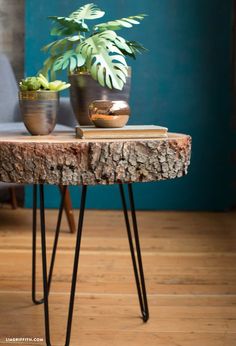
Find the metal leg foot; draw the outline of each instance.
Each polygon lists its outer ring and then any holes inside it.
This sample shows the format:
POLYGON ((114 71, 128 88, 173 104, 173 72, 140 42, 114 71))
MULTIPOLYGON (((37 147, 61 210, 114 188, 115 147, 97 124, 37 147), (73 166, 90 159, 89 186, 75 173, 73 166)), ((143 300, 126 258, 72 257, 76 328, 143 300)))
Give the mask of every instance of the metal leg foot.
MULTIPOLYGON (((38 300, 36 297, 36 243, 37 221, 37 185, 33 185, 33 221, 32 226, 33 224, 32 231, 32 300, 34 304, 41 304, 43 303, 43 299, 38 300)), ((48 293, 50 290, 50 288, 52 277, 56 254, 57 247, 59 236, 61 224, 63 210, 65 199, 67 188, 67 186, 63 186, 61 202, 58 216, 56 229, 55 234, 54 242, 51 259, 48 280, 48 293)))
POLYGON ((138 294, 141 312, 143 321, 147 322, 149 318, 149 314, 147 298, 146 291, 144 275, 142 261, 141 251, 139 239, 138 229, 136 217, 135 207, 133 193, 131 184, 128 184, 128 189, 132 220, 134 237, 135 241, 136 251, 136 256, 135 252, 129 219, 123 184, 120 184, 119 186, 121 197, 122 202, 125 221, 126 225, 129 244, 135 277, 138 294), (135 259, 137 255, 137 260, 135 259))

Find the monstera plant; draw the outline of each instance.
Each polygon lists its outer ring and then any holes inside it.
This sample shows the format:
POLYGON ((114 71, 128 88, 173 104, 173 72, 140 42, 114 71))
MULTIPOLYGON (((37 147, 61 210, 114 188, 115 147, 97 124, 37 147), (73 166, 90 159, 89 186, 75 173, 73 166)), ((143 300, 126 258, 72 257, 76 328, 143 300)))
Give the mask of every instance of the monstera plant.
POLYGON ((127 71, 127 65, 125 57, 127 56, 135 58, 136 54, 144 50, 144 47, 136 41, 128 41, 115 32, 123 28, 130 28, 139 23, 146 15, 142 14, 103 23, 96 24, 90 29, 85 21, 97 19, 104 16, 105 12, 101 10, 94 4, 86 4, 70 14, 68 17, 62 17, 52 16, 48 18, 54 23, 51 32, 51 36, 56 36, 60 38, 43 47, 43 51, 49 51, 50 56, 44 63, 43 73, 46 74, 50 69, 53 73, 66 69, 70 71, 80 70, 90 72, 93 78, 98 81, 100 85, 121 90, 126 81, 127 71))
MULTIPOLYGON (((116 33, 122 28, 131 28, 145 18, 145 14, 141 14, 137 15, 101 23, 97 23, 93 27, 89 28, 87 21, 95 20, 103 17, 106 14, 94 4, 92 3, 83 6, 66 17, 50 16, 49 18, 52 22, 51 35, 58 38, 41 49, 45 52, 47 52, 51 55, 45 60, 43 68, 41 71, 44 75, 51 73, 51 78, 55 78, 56 73, 63 70, 67 70, 70 75, 90 75, 100 86, 108 89, 123 90, 125 84, 128 78, 128 69, 126 57, 135 58, 137 53, 140 53, 146 49, 138 42, 127 40, 116 33)), ((75 113, 75 103, 82 105, 81 101, 76 99, 82 90, 72 90, 72 103, 75 113)), ((90 95, 82 107, 87 108, 88 102, 93 100, 99 96, 95 89, 94 96, 90 95)), ((77 86, 82 87, 87 84, 85 80, 73 82, 70 77, 70 84, 77 86)), ((82 93, 84 96, 84 89, 82 93)))

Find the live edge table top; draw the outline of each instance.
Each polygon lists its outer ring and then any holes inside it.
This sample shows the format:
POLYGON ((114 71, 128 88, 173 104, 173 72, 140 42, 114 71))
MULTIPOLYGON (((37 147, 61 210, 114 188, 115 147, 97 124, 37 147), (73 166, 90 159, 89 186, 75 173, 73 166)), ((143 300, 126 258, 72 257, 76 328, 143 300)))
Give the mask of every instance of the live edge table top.
POLYGON ((75 131, 55 132, 47 136, 31 136, 23 131, 4 131, 0 130, 0 181, 25 184, 83 185, 107 184, 141 182, 148 182, 174 178, 186 175, 190 163, 191 145, 191 138, 189 135, 169 133, 167 138, 135 139, 91 139, 87 140, 75 138, 75 131))

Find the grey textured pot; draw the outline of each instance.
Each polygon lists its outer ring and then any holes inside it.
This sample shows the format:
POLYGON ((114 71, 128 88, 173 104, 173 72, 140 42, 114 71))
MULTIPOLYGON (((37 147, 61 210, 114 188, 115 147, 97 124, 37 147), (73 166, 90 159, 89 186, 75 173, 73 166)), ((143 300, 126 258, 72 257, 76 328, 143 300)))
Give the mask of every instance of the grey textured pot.
POLYGON ((114 101, 119 100, 125 101, 129 103, 131 80, 130 72, 123 90, 109 89, 110 88, 100 86, 98 82, 93 79, 89 73, 85 72, 80 73, 74 74, 69 75, 69 81, 71 85, 70 90, 70 95, 72 107, 78 122, 81 125, 90 125, 92 124, 89 118, 89 105, 95 100, 110 100, 114 101))
POLYGON ((19 100, 20 108, 24 124, 29 132, 33 135, 46 135, 50 134, 53 130, 56 124, 57 114, 59 106, 59 93, 55 91, 45 91, 19 91, 19 100))

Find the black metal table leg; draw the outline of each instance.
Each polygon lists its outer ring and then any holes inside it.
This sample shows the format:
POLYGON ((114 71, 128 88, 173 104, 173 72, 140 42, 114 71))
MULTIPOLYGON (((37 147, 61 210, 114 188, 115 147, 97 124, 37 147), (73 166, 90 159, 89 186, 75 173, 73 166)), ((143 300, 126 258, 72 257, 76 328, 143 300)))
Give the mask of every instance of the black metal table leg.
POLYGON ((133 196, 132 185, 128 183, 128 188, 129 196, 131 211, 133 227, 135 242, 136 247, 137 261, 136 260, 135 252, 129 219, 123 184, 119 185, 124 215, 126 225, 129 244, 131 255, 134 271, 139 300, 142 316, 143 322, 147 322, 149 318, 149 312, 146 292, 145 281, 143 269, 141 251, 139 239, 135 208, 134 200, 133 196))
POLYGON ((67 188, 67 186, 63 186, 63 190, 61 200, 58 216, 56 229, 55 234, 54 242, 53 247, 51 258, 50 266, 49 270, 48 281, 48 291, 50 291, 51 282, 52 278, 55 260, 58 242, 60 232, 62 216, 64 207, 66 194, 67 188))
POLYGON ((40 186, 40 214, 41 232, 41 236, 42 258, 43 280, 43 290, 44 294, 43 298, 44 304, 44 310, 45 330, 45 334, 46 342, 47 346, 51 346, 50 337, 50 328, 49 319, 48 298, 48 293, 49 293, 48 289, 47 264, 46 241, 45 219, 44 200, 44 187, 42 183, 40 186))
MULTIPOLYGON (((128 238, 131 255, 134 271, 140 306, 143 321, 147 322, 149 315, 148 306, 145 283, 142 261, 140 244, 139 239, 132 186, 130 183, 128 186, 129 198, 130 204, 135 245, 134 247, 133 240, 125 196, 123 185, 119 185, 128 238)), ((47 276, 46 240, 45 227, 44 196, 44 186, 40 184, 40 209, 41 231, 42 262, 43 274, 43 285, 44 297, 38 304, 44 302, 45 335, 47 346, 51 346, 50 339, 50 329, 49 316, 48 297, 56 251, 60 228, 61 218, 63 207, 63 198, 60 207, 58 219, 50 268, 49 276, 47 276)), ((74 263, 73 268, 69 306, 68 315, 66 334, 65 346, 69 346, 70 344, 71 333, 75 295, 81 243, 85 206, 86 202, 87 186, 82 186, 82 191, 80 207, 80 212, 78 224, 78 229, 75 248, 74 263)), ((37 187, 34 187, 33 231, 33 245, 36 252, 36 209, 37 187)), ((34 270, 33 271, 35 279, 35 257, 33 257, 34 270)), ((31 287, 35 290, 35 280, 31 287)), ((35 298, 35 294, 31 296, 35 298)), ((65 194, 66 188, 64 191, 64 196, 65 194)))
POLYGON ((32 300, 34 304, 41 304, 43 303, 43 299, 37 300, 36 297, 36 241, 37 221, 37 185, 33 185, 33 211, 32 230, 32 300))
MULTIPOLYGON (((36 243, 37 221, 37 185, 33 185, 33 221, 32 226, 33 224, 32 231, 32 300, 34 304, 42 304, 43 302, 43 298, 39 300, 37 299, 36 298, 36 243)), ((60 205, 56 228, 54 241, 51 259, 49 272, 48 279, 48 293, 50 290, 50 288, 52 277, 56 254, 57 247, 59 236, 61 224, 63 209, 64 205, 67 186, 64 186, 60 205)))
POLYGON ((81 201, 80 206, 80 213, 79 218, 77 235, 75 251, 74 262, 72 278, 71 290, 69 308, 67 325, 66 338, 65 346, 69 346, 70 342, 71 333, 71 329, 73 316, 74 300, 76 287, 77 275, 79 261, 80 249, 81 241, 83 226, 84 213, 86 200, 87 186, 83 186, 82 189, 81 201))

